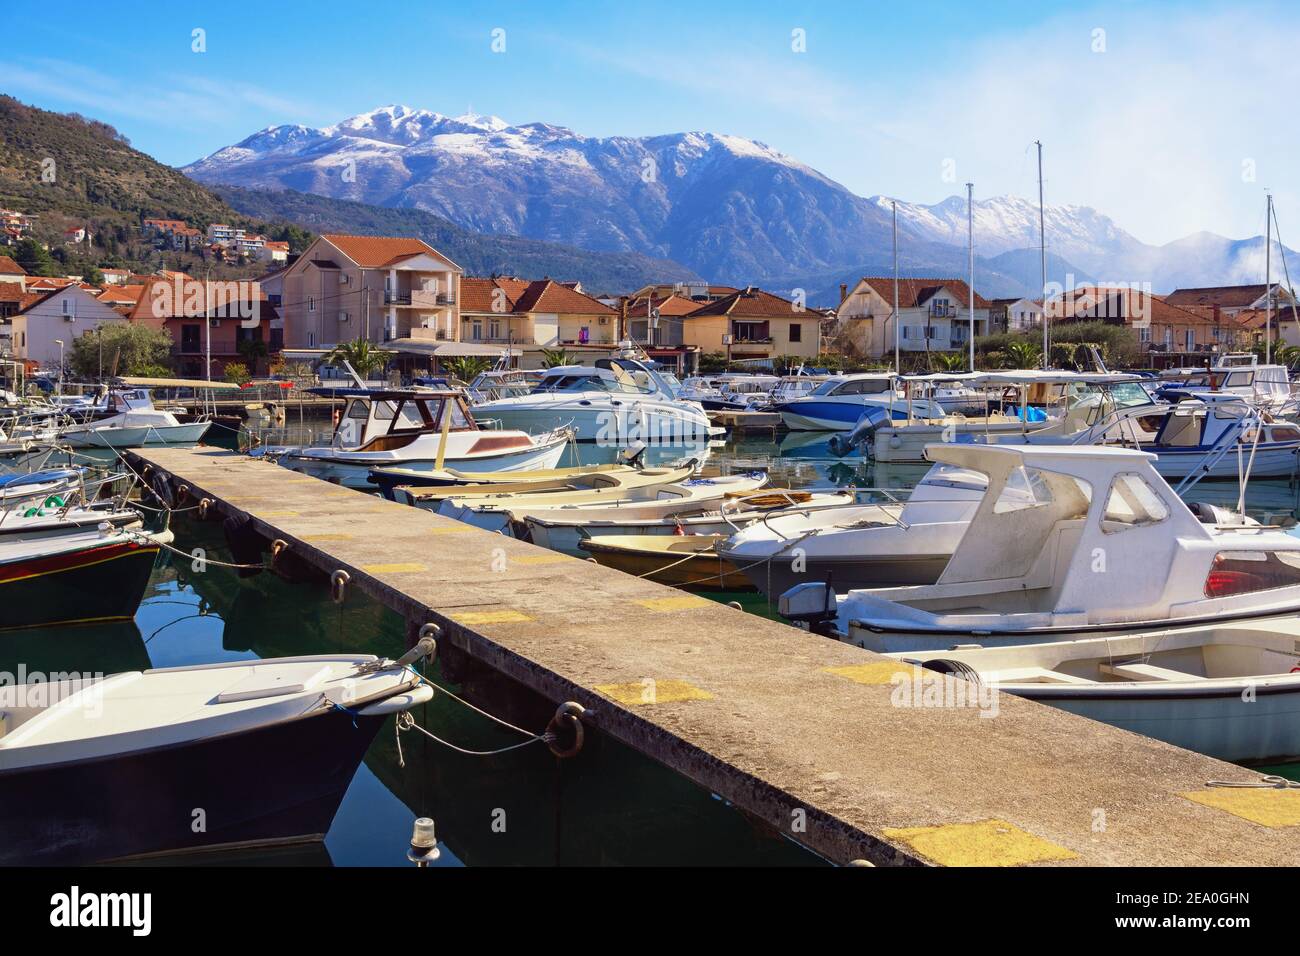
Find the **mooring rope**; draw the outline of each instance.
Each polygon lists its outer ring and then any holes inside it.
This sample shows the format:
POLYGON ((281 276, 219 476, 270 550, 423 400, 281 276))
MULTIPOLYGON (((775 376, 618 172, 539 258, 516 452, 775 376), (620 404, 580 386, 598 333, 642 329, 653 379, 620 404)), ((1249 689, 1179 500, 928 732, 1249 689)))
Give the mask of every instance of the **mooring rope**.
POLYGON ((1231 781, 1211 780, 1206 783, 1206 787, 1223 788, 1264 788, 1287 789, 1300 789, 1300 781, 1295 781, 1276 775, 1265 775, 1258 779, 1250 781, 1231 781))

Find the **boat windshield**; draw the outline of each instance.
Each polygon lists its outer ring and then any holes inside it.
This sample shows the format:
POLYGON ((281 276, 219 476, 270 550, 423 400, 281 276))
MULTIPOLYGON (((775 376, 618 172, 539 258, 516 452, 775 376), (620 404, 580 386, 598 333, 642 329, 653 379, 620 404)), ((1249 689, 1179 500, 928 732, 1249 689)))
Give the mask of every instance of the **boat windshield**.
POLYGON ((574 392, 597 391, 620 393, 648 393, 650 389, 639 388, 629 381, 623 382, 596 374, 564 374, 544 377, 532 390, 532 394, 570 391, 574 392))

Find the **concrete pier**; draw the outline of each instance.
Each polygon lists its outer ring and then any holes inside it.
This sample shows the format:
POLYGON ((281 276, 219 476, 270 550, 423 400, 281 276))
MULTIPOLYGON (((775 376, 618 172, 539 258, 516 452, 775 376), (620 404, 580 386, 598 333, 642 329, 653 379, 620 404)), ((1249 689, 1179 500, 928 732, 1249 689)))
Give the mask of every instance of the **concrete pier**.
POLYGON ((185 489, 188 505, 207 497, 207 516, 247 516, 256 531, 322 572, 347 571, 350 584, 419 624, 433 621, 444 628, 440 639, 556 702, 574 700, 589 709, 584 723, 645 753, 837 863, 965 865, 1291 865, 1300 857, 1300 789, 1210 789, 1208 781, 1258 781, 1259 774, 1003 694, 992 707, 928 705, 924 694, 903 696, 894 681, 904 665, 718 603, 288 471, 271 463, 217 450, 148 449, 127 453, 146 479, 185 489))

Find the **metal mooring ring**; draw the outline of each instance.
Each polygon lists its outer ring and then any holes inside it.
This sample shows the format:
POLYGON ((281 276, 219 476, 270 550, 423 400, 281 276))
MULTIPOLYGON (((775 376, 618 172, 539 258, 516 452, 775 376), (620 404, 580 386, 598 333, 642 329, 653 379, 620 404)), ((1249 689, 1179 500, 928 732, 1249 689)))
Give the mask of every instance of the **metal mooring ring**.
POLYGON ((288 549, 288 544, 282 539, 275 539, 271 545, 272 560, 274 561, 280 554, 288 549))
POLYGON ((176 491, 176 500, 178 505, 183 503, 188 498, 190 487, 186 484, 181 484, 176 491))
POLYGON ((582 750, 585 738, 584 726, 581 719, 586 710, 581 704, 570 701, 560 705, 546 729, 546 734, 558 738, 565 735, 571 735, 571 743, 567 746, 561 745, 558 739, 552 739, 547 742, 549 748, 555 756, 562 759, 572 757, 582 750))
POLYGON ((212 499, 205 497, 200 500, 198 507, 198 516, 202 519, 206 519, 209 510, 213 503, 212 499))
POLYGON ((350 575, 344 569, 337 569, 331 576, 331 596, 335 604, 343 604, 346 598, 346 594, 347 586, 350 581, 350 575))

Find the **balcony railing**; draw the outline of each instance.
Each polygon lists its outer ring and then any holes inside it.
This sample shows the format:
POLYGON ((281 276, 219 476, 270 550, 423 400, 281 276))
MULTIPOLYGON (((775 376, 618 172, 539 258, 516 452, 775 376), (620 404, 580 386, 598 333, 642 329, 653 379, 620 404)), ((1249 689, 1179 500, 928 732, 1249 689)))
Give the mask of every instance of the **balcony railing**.
POLYGON ((413 305, 419 307, 438 307, 451 305, 455 303, 454 293, 446 292, 435 292, 419 290, 413 290, 405 292, 396 292, 384 291, 384 302, 388 305, 413 305))
POLYGON ((958 311, 956 307, 949 305, 932 305, 929 311, 929 315, 933 318, 953 318, 957 316, 958 311))

